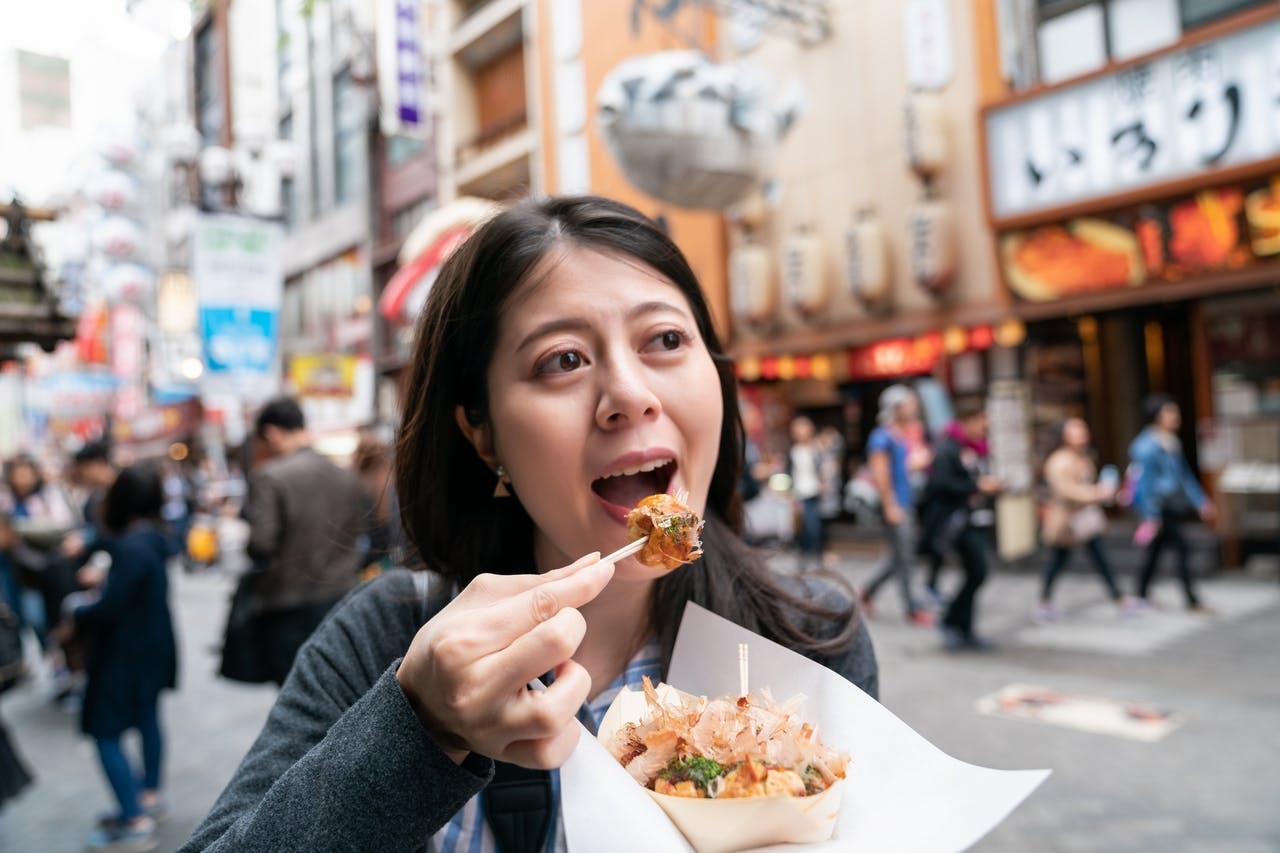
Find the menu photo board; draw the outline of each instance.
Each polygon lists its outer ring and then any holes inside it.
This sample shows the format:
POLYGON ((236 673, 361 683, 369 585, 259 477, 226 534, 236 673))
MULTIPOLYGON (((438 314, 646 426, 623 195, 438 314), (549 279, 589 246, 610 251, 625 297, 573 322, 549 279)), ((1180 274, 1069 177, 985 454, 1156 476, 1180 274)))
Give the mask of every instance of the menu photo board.
POLYGON ((1280 263, 1280 174, 1257 182, 1217 188, 1157 204, 1148 204, 1007 233, 1000 238, 1001 269, 1012 292, 1024 301, 1041 302, 1161 282, 1176 281, 1218 271, 1241 269, 1261 263, 1280 263))

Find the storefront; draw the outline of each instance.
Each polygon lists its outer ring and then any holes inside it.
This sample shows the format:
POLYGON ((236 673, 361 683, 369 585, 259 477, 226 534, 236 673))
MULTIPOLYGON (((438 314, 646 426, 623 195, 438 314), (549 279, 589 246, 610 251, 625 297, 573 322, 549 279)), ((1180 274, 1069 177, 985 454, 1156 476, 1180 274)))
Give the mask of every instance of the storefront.
POLYGON ((1020 365, 1030 390, 1034 457, 1042 460, 1063 417, 1081 415, 1092 424, 1101 462, 1125 464, 1128 444, 1142 427, 1141 400, 1152 391, 1171 394, 1184 409, 1183 445, 1222 510, 1219 526, 1226 565, 1236 565, 1253 549, 1275 550, 1280 522, 1280 343, 1280 53, 1280 11, 1272 8, 1188 34, 1177 44, 1065 83, 1006 98, 982 111, 988 178, 988 215, 996 238, 1001 274, 1014 310, 1029 330, 1020 365))

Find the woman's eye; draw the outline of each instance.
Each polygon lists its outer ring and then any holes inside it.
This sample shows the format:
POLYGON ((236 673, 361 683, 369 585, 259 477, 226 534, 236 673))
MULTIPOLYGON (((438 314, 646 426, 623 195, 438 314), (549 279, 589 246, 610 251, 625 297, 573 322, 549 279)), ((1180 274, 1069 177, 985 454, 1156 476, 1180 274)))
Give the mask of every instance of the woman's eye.
POLYGON ((542 374, 551 373, 561 373, 574 371, 582 367, 585 363, 582 354, 576 351, 569 350, 554 354, 540 364, 537 371, 542 374))
POLYGON ((651 339, 651 348, 667 351, 673 351, 679 349, 688 342, 688 337, 678 330, 672 329, 661 332, 651 339))

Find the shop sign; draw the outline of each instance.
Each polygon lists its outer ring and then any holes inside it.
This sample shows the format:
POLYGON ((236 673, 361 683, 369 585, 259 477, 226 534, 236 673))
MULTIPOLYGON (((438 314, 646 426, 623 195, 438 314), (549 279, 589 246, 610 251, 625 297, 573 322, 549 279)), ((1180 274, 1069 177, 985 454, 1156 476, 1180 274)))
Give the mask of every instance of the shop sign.
POLYGON ((996 219, 1031 213, 1066 204, 1084 202, 1191 176, 1220 167, 1247 164, 1280 155, 1280 18, 1263 24, 1030 99, 991 109, 985 116, 991 207, 996 219))
POLYGON ((202 392, 209 395, 232 394, 249 403, 266 400, 278 391, 278 323, 283 291, 283 279, 280 260, 281 230, 278 224, 225 214, 202 215, 196 221, 192 267, 206 367, 202 379, 202 392))
POLYGON ((119 385, 119 380, 111 374, 85 371, 50 374, 41 378, 29 403, 32 408, 47 413, 50 417, 73 418, 103 414, 109 410, 112 399, 119 385))
POLYGON ((357 357, 353 355, 334 353, 292 355, 289 359, 289 380, 295 392, 302 397, 351 398, 354 392, 357 357))
POLYGON ((1209 190, 1159 205, 1143 205, 1103 216, 1083 217, 1004 235, 1000 242, 1001 265, 1007 283, 1015 294, 1026 301, 1046 301, 1156 282, 1180 280, 1197 275, 1280 260, 1280 175, 1270 180, 1209 190))
POLYGON ((137 442, 163 440, 178 440, 194 432, 200 424, 200 411, 198 403, 193 400, 183 403, 151 407, 141 412, 130 421, 119 420, 113 423, 112 432, 115 439, 121 442, 137 442))
POLYGON ((423 28, 419 10, 424 5, 416 0, 379 0, 376 36, 381 130, 386 135, 423 136, 428 128, 427 92, 423 58, 423 28))
POLYGON ((852 381, 864 381, 886 379, 932 372, 944 350, 941 335, 927 335, 917 339, 893 339, 850 350, 848 356, 848 378, 852 381))

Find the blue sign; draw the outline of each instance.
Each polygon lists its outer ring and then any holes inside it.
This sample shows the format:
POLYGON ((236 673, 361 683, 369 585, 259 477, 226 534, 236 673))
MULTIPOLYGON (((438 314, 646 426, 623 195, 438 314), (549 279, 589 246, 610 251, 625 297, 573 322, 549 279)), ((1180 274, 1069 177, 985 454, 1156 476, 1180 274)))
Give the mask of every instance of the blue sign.
POLYGON ((258 308, 206 307, 201 309, 200 316, 207 372, 214 374, 256 373, 262 374, 271 372, 275 366, 278 317, 278 311, 258 308))

